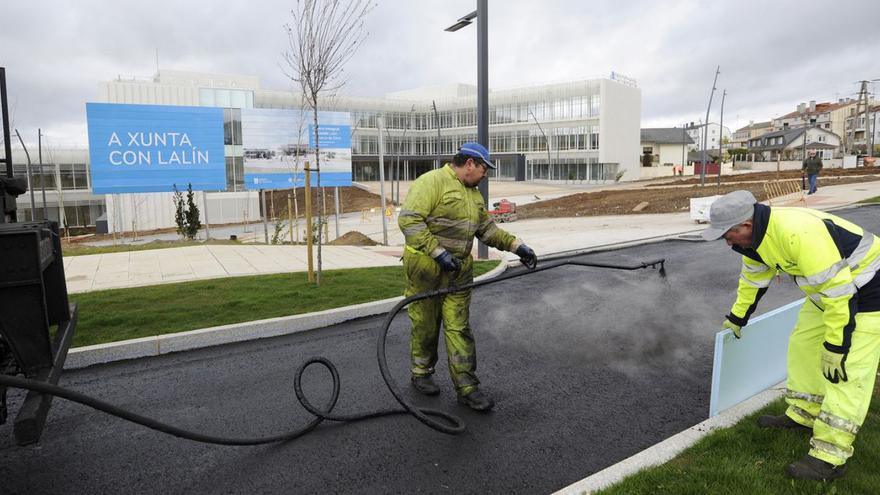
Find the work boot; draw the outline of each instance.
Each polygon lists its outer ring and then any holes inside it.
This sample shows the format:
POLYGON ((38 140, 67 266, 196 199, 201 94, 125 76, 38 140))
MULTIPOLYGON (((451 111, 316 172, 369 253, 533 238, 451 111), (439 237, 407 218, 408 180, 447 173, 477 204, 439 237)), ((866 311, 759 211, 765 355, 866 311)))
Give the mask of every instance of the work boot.
POLYGON ((785 414, 777 416, 767 415, 760 416, 757 421, 757 424, 762 428, 787 429, 797 430, 799 429, 811 431, 813 429, 798 423, 785 414))
POLYGON ((494 405, 494 401, 479 390, 475 390, 467 395, 458 395, 458 402, 467 406, 477 411, 489 411, 494 405))
POLYGON ((837 466, 806 454, 803 458, 788 465, 785 469, 786 474, 792 478, 819 481, 823 481, 832 480, 844 476, 846 469, 845 465, 837 466))
POLYGON ((440 388, 435 384, 431 375, 411 375, 411 385, 419 392, 425 395, 433 396, 440 393, 440 388))

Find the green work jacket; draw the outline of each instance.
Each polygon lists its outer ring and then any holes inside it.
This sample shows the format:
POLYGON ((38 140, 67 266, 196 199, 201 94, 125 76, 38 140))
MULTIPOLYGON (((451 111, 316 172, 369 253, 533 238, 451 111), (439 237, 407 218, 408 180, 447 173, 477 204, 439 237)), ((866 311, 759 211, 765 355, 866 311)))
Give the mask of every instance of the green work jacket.
POLYGON ((512 235, 497 227, 488 214, 483 198, 476 187, 467 187, 459 180, 450 163, 441 168, 424 174, 414 181, 407 195, 398 218, 398 224, 405 237, 407 248, 434 257, 438 256, 444 249, 462 260, 470 255, 475 236, 488 245, 501 250, 513 251, 521 242, 512 235))

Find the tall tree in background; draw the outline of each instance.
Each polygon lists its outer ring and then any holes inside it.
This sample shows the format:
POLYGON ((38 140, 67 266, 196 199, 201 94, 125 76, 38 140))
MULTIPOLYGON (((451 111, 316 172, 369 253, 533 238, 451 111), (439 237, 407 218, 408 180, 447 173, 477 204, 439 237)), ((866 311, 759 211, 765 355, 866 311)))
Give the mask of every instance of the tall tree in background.
MULTIPOLYGON (((365 16, 371 11, 375 4, 367 0, 299 0, 291 12, 292 22, 284 26, 288 34, 289 48, 283 54, 286 76, 299 85, 306 103, 312 111, 315 152, 316 190, 321 190, 319 127, 318 122, 319 100, 332 97, 345 83, 341 76, 344 71, 344 66, 352 57, 368 34, 363 30, 365 16)), ((317 270, 316 283, 320 286, 322 263, 322 242, 319 234, 318 239, 317 270)), ((319 217, 323 219, 327 215, 321 201, 319 217)))

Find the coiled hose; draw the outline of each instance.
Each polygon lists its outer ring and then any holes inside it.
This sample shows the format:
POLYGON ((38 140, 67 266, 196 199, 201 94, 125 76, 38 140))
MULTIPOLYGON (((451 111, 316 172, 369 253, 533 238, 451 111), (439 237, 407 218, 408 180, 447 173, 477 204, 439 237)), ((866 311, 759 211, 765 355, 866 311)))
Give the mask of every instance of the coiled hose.
POLYGON ((325 420, 344 422, 349 422, 396 414, 410 414, 429 427, 445 434, 457 434, 464 431, 465 425, 462 419, 450 413, 436 409, 419 407, 409 402, 403 395, 390 373, 385 350, 388 331, 394 318, 404 307, 416 301, 471 289, 567 265, 593 267, 622 270, 633 270, 659 267, 660 276, 665 276, 664 259, 628 265, 623 265, 582 261, 569 258, 544 263, 539 267, 511 272, 495 278, 472 282, 464 285, 417 294, 401 300, 386 315, 377 343, 377 353, 379 368, 387 387, 402 408, 379 410, 360 414, 342 415, 331 413, 338 400, 340 382, 337 368, 325 357, 311 357, 298 368, 294 378, 294 390, 299 403, 316 418, 300 428, 276 435, 256 438, 232 438, 210 435, 183 429, 127 410, 81 393, 48 383, 15 376, 0 375, 0 386, 30 390, 54 396, 84 405, 160 432, 197 442, 235 446, 258 445, 292 440, 310 432, 325 420), (309 402, 302 389, 302 375, 308 367, 315 364, 323 366, 330 372, 332 379, 332 395, 322 409, 309 402))

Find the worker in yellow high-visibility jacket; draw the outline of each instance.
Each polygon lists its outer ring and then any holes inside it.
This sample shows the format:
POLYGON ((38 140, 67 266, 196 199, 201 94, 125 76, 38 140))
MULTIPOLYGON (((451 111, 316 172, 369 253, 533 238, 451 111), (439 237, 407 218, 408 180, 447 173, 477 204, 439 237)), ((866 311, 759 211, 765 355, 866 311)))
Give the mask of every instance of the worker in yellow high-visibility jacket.
POLYGON ((742 254, 742 267, 736 301, 723 324, 738 337, 776 273, 790 274, 807 297, 790 338, 787 361, 788 375, 785 395, 788 408, 783 416, 761 416, 759 426, 771 428, 812 429, 810 448, 807 456, 785 467, 788 476, 801 479, 827 480, 843 476, 845 462, 852 456, 855 437, 867 414, 873 392, 880 356, 880 277, 875 275, 880 267, 880 238, 852 223, 834 215, 806 208, 769 207, 758 203, 749 191, 735 191, 718 199, 710 208, 711 227, 702 234, 708 240, 724 238, 734 251, 742 254))
MULTIPOLYGON (((497 227, 489 216, 482 197, 476 186, 485 178, 488 168, 495 168, 485 147, 477 143, 464 143, 450 164, 422 175, 416 179, 410 188, 399 215, 398 224, 406 239, 403 260, 406 282, 405 296, 470 283, 473 279, 473 260, 471 254, 474 236, 494 248, 515 252, 527 266, 534 267, 538 261, 534 251, 512 235, 497 227)), ((449 370, 460 402, 476 410, 483 411, 491 409, 495 402, 477 387, 475 342, 469 323, 469 310, 471 290, 414 302, 408 306, 408 314, 412 323, 411 346, 411 384, 422 394, 437 395, 440 388, 431 380, 436 362, 440 324, 443 323, 449 370)))

